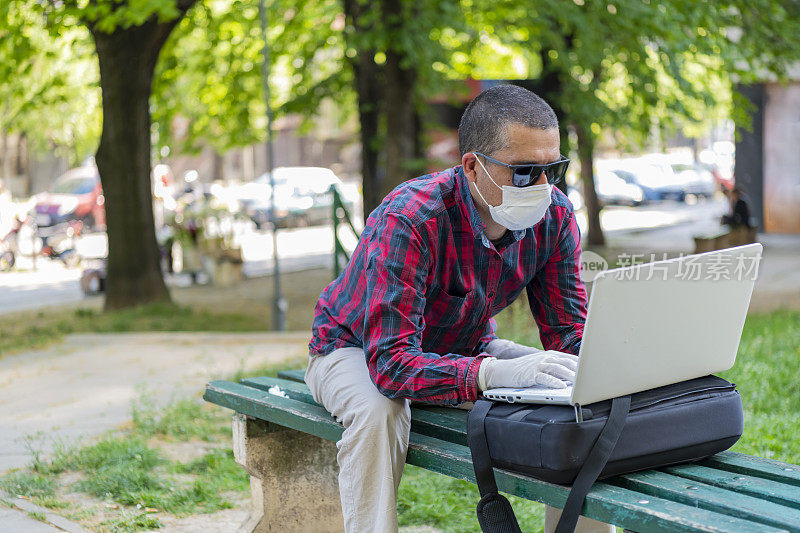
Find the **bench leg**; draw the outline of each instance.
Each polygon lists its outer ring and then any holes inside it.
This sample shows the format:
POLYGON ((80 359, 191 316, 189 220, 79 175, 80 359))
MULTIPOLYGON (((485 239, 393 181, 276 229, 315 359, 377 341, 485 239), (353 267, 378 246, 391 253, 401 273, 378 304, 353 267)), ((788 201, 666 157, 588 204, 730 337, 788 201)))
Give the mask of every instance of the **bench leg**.
POLYGON ((239 533, 278 531, 289 533, 296 532, 342 532, 344 528, 338 486, 337 448, 334 442, 258 420, 236 413, 233 418, 233 441, 235 459, 251 475, 252 514, 240 528, 239 533))

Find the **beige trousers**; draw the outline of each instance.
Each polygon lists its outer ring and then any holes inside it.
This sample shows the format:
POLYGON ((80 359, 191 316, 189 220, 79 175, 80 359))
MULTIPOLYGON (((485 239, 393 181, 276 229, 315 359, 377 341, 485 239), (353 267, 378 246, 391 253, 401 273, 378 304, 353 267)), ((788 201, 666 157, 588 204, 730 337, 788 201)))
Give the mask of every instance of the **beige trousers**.
MULTIPOLYGON (((324 356, 311 355, 304 378, 315 400, 326 408, 345 428, 341 439, 337 443, 337 461, 340 468, 338 481, 345 529, 346 533, 394 533, 398 531, 397 510, 397 492, 405 463, 410 431, 410 402, 406 399, 389 399, 381 394, 370 379, 363 350, 359 348, 342 348, 324 356)), ((530 353, 536 350, 506 341, 492 341, 486 351, 494 346, 499 357, 512 357, 521 352, 530 353)), ((615 527, 581 516, 576 529, 580 533, 613 533, 615 527)), ((553 532, 562 510, 546 506, 545 533, 553 532)), ((468 408, 472 405, 463 404, 459 407, 468 408)))

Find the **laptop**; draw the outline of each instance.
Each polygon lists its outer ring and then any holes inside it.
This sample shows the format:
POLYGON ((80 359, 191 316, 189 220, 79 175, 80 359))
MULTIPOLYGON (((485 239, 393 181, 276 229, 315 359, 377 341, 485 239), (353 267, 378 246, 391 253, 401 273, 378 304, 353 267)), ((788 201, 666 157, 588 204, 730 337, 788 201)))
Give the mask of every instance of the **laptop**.
POLYGON ((482 396, 495 401, 573 405, 580 418, 580 406, 723 371, 733 366, 760 262, 763 245, 756 243, 743 246, 603 271, 593 281, 574 385, 561 389, 538 386, 526 388, 497 388, 484 391, 482 396))

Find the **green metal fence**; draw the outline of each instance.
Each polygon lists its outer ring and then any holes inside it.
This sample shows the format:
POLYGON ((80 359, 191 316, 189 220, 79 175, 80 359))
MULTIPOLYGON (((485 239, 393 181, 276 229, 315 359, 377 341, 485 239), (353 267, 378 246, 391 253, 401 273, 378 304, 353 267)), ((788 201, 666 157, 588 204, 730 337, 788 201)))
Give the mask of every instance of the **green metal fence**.
POLYGON ((352 221, 351 216, 338 190, 335 186, 331 186, 331 191, 333 199, 332 204, 332 217, 334 237, 334 250, 333 255, 334 273, 334 277, 338 277, 342 271, 343 267, 349 260, 349 255, 342 244, 338 234, 339 226, 344 223, 348 226, 356 237, 357 239, 361 236, 356 229, 352 221))

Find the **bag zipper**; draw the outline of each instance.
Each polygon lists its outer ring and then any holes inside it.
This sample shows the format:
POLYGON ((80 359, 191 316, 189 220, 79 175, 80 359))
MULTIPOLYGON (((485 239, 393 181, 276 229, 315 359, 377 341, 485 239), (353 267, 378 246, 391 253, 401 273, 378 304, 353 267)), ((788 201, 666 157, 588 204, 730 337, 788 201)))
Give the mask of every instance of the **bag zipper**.
POLYGON ((669 401, 675 400, 689 396, 702 394, 704 393, 716 391, 730 391, 735 390, 735 384, 725 385, 707 387, 700 389, 692 390, 677 394, 655 399, 639 405, 632 406, 630 410, 633 411, 649 407, 669 401))

